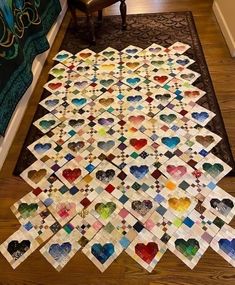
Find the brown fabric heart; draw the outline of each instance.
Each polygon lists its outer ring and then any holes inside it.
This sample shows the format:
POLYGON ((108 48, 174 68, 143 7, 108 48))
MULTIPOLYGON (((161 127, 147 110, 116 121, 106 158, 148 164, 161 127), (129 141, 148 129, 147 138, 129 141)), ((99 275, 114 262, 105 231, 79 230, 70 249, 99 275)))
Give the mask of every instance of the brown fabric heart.
POLYGON ((28 172, 28 178, 36 184, 38 184, 47 173, 46 169, 39 169, 41 170, 36 171, 38 170, 32 170, 28 172))
POLYGON ((212 143, 215 141, 213 136, 209 135, 205 136, 198 135, 197 137, 196 135, 196 141, 205 147, 207 147, 212 143))

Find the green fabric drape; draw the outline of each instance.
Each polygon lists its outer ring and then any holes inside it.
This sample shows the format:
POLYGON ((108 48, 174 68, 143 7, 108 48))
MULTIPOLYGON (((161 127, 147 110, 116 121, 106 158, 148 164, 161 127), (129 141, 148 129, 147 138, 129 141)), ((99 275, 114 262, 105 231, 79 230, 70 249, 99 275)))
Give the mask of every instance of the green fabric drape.
POLYGON ((31 69, 34 58, 39 54, 44 52, 49 48, 49 44, 46 38, 48 32, 58 16, 61 10, 61 8, 59 0, 1 0, 0 3, 0 135, 4 136, 6 129, 17 104, 22 97, 32 81, 33 77, 31 69))

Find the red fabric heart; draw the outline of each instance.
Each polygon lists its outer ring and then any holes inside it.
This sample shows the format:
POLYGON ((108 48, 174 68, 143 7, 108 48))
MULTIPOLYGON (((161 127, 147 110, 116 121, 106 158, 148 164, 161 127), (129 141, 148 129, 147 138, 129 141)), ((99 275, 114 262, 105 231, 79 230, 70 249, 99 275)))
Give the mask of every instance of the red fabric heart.
POLYGON ((169 78, 167 76, 154 76, 154 80, 160 82, 158 83, 163 83, 169 78))
POLYGON ((190 97, 195 97, 200 95, 201 94, 197 91, 185 91, 184 94, 185 96, 190 97))
POLYGON ((146 245, 142 243, 137 243, 135 247, 135 253, 143 260, 147 263, 150 264, 158 252, 159 251, 158 246, 157 244, 153 242, 150 242, 146 245))
POLYGON ((71 183, 75 181, 81 174, 81 170, 78 168, 76 168, 72 170, 71 169, 67 169, 63 170, 63 174, 62 172, 63 177, 71 183))
POLYGON ((55 90, 62 86, 62 83, 49 83, 48 86, 50 89, 55 90))
POLYGON ((177 179, 180 179, 183 175, 187 173, 187 168, 184 166, 180 166, 168 165, 166 169, 169 174, 177 179))
POLYGON ((131 139, 130 142, 131 146, 133 146, 136 150, 140 150, 142 148, 147 144, 147 140, 145 139, 131 139))
POLYGON ((136 125, 138 125, 145 120, 145 117, 143 115, 139 115, 137 116, 131 116, 128 118, 130 122, 136 125))

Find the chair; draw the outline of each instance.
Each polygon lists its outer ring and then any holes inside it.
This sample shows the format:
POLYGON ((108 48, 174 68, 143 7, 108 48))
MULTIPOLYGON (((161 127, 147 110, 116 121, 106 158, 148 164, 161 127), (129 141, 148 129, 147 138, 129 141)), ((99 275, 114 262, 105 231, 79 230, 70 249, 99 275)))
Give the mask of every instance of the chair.
POLYGON ((127 26, 126 21, 126 9, 127 11, 125 0, 68 0, 68 6, 70 10, 75 24, 77 23, 76 13, 76 9, 77 9, 85 13, 87 17, 87 20, 89 28, 91 35, 91 40, 92 44, 95 44, 96 40, 95 35, 95 31, 93 18, 92 14, 98 11, 98 18, 99 22, 102 22, 102 10, 107 7, 117 2, 120 2, 120 10, 122 21, 122 29, 125 30, 127 26))

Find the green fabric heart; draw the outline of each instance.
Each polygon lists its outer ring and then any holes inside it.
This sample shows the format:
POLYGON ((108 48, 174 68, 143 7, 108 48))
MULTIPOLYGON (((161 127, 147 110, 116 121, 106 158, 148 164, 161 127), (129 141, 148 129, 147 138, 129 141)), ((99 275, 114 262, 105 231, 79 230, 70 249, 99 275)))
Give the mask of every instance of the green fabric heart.
POLYGON ((177 117, 175 114, 171 114, 167 115, 164 114, 160 115, 160 119, 165 122, 169 124, 173 122, 177 117))
POLYGON ((209 174, 214 178, 216 178, 224 169, 223 165, 222 165, 218 163, 213 164, 213 165, 209 163, 204 163, 203 166, 203 170, 207 172, 209 174))
POLYGON ((38 205, 33 203, 32 204, 22 203, 21 203, 18 208, 18 210, 21 215, 24 219, 30 217, 33 213, 37 211, 38 207, 38 205))
POLYGON ((199 242, 195 239, 189 239, 186 241, 183 239, 177 239, 175 242, 175 246, 178 251, 179 251, 186 257, 190 260, 195 256, 198 251, 200 247, 199 242))
POLYGON ((106 204, 102 203, 99 203, 95 205, 95 209, 98 214, 99 214, 102 219, 106 219, 114 212, 116 208, 116 204, 112 202, 107 202, 106 204))

